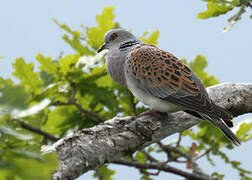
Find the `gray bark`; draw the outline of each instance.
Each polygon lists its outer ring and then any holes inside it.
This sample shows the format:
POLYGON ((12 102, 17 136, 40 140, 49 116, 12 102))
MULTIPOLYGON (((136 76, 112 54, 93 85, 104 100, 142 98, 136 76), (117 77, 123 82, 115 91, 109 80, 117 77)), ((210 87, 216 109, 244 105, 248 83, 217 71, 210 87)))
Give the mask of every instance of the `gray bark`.
MULTIPOLYGON (((52 180, 67 180, 73 179, 94 168, 107 162, 110 162, 128 153, 134 152, 139 149, 161 140, 166 137, 175 133, 180 132, 193 126, 200 122, 201 120, 181 111, 179 112, 169 114, 167 118, 160 119, 150 116, 145 116, 135 119, 132 117, 116 117, 94 127, 77 131, 61 139, 53 145, 45 150, 44 152, 56 151, 60 162, 58 169, 52 176, 52 180)), ((207 88, 210 97, 215 103, 229 110, 235 116, 247 113, 252 112, 252 83, 225 83, 207 88)))

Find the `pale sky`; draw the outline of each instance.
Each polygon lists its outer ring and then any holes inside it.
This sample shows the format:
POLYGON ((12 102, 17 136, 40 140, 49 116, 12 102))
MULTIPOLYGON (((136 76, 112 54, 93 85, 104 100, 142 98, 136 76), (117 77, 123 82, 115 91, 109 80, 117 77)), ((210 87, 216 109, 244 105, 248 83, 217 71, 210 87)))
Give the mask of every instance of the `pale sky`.
MULTIPOLYGON (((65 23, 74 29, 79 29, 80 24, 87 26, 95 25, 95 15, 102 12, 103 7, 109 5, 115 5, 116 21, 119 21, 121 26, 127 29, 132 29, 135 35, 141 35, 146 29, 155 30, 160 29, 159 47, 172 53, 179 58, 193 59, 197 54, 201 54, 207 57, 208 61, 208 72, 215 75, 222 82, 251 82, 252 74, 251 70, 252 64, 251 56, 252 40, 251 32, 252 30, 252 20, 248 18, 252 12, 244 14, 241 21, 235 25, 231 31, 226 33, 221 32, 223 28, 227 23, 227 19, 239 10, 237 9, 223 16, 206 20, 200 20, 196 18, 196 14, 205 9, 205 3, 202 1, 185 0, 167 1, 154 1, 140 0, 136 1, 130 0, 126 1, 114 0, 94 0, 90 1, 80 0, 75 0, 71 1, 67 0, 45 0, 41 1, 27 0, 17 1, 11 0, 5 1, 1 0, 0 7, 0 20, 1 24, 0 33, 0 55, 6 58, 0 61, 0 76, 6 77, 10 77, 11 69, 11 64, 16 57, 23 57, 27 61, 34 62, 34 58, 38 52, 56 59, 62 50, 66 54, 73 53, 71 49, 61 38, 63 31, 52 22, 52 18, 56 18, 60 23, 65 23)), ((243 167, 252 170, 251 155, 252 143, 251 141, 228 153, 233 160, 239 160, 243 162, 243 167)), ((221 161, 217 160, 217 166, 213 169, 205 160, 199 161, 208 174, 214 170, 227 175, 225 179, 234 180, 238 179, 237 174, 232 172, 230 168, 221 161)), ((130 177, 132 180, 139 179, 138 172, 132 168, 120 168, 112 166, 114 169, 118 169, 115 179, 125 180, 130 177)), ((153 178, 158 180, 169 179, 182 179, 166 173, 161 173, 161 175, 153 178)), ((90 175, 84 175, 81 179, 94 179, 90 175)), ((246 117, 252 117, 251 114, 238 119, 246 117)))

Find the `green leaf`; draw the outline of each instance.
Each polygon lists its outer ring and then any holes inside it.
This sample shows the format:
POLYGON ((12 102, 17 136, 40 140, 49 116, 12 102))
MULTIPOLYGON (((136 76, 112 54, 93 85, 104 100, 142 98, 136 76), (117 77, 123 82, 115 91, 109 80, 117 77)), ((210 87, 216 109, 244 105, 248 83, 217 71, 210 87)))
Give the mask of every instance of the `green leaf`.
POLYGON ((203 12, 199 13, 198 13, 197 17, 200 19, 210 18, 211 17, 215 17, 226 13, 234 8, 234 6, 224 2, 223 3, 217 2, 208 1, 207 4, 207 10, 203 12))
POLYGON ((79 71, 79 68, 76 68, 75 65, 77 62, 80 56, 78 55, 68 55, 64 58, 61 58, 59 61, 60 72, 61 72, 63 76, 65 76, 69 74, 70 70, 74 70, 74 69, 78 71, 79 71))
POLYGON ((44 71, 48 73, 49 74, 51 74, 57 76, 58 74, 57 70, 58 68, 58 64, 53 62, 51 58, 49 57, 45 57, 41 54, 37 54, 36 59, 40 64, 39 69, 42 71, 44 71))
POLYGON ((93 177, 98 178, 100 174, 101 177, 102 175, 102 179, 105 180, 113 180, 112 176, 116 174, 116 171, 112 170, 108 168, 108 165, 102 165, 101 167, 97 168, 96 172, 93 174, 93 177))
POLYGON ((214 172, 214 174, 213 172, 211 176, 218 177, 222 179, 226 176, 224 174, 220 174, 216 172, 214 172))
POLYGON ((60 28, 64 30, 72 36, 73 37, 69 37, 69 35, 65 34, 62 37, 62 39, 66 42, 75 50, 82 55, 93 55, 94 53, 94 52, 90 50, 87 46, 82 44, 82 39, 80 31, 76 30, 75 31, 71 30, 68 26, 64 24, 60 24, 56 19, 53 19, 53 23, 54 21, 60 28))
POLYGON ((42 180, 49 179, 51 178, 51 174, 54 172, 57 167, 58 162, 57 161, 57 157, 55 153, 48 154, 44 156, 39 160, 30 154, 28 156, 27 152, 25 156, 24 156, 19 153, 6 153, 4 158, 3 159, 10 164, 8 169, 1 170, 1 175, 0 179, 3 180, 14 179, 12 180, 25 179, 31 179, 42 180), (24 167, 25 164, 25 169, 24 167))
POLYGON ((48 118, 46 124, 42 126, 42 130, 44 130, 49 133, 51 133, 57 135, 63 135, 65 132, 66 131, 74 127, 78 127, 84 120, 80 113, 78 111, 76 107, 72 105, 68 105, 70 106, 59 106, 48 114, 48 118))
POLYGON ((67 35, 66 34, 62 36, 62 39, 66 41, 72 48, 82 55, 92 55, 95 53, 93 52, 86 46, 81 44, 80 37, 80 35, 78 31, 74 31, 76 32, 72 34, 72 39, 67 35))
POLYGON ((115 89, 114 87, 114 83, 108 75, 107 76, 105 65, 101 66, 103 67, 96 67, 92 69, 90 73, 86 74, 84 74, 82 79, 79 81, 77 85, 79 89, 80 94, 77 94, 77 102, 87 109, 92 111, 99 112, 103 115, 107 114, 106 115, 106 118, 112 118, 111 115, 116 115, 116 113, 120 110, 118 102, 118 97, 114 94, 115 89), (109 109, 109 113, 105 110, 107 108, 109 109))
POLYGON ((28 108, 26 109, 21 110, 17 109, 14 110, 11 114, 13 118, 17 119, 22 118, 36 114, 46 108, 51 102, 49 98, 46 98, 44 99, 40 102, 36 104, 34 104, 28 108))
POLYGON ((239 3, 244 5, 248 5, 246 4, 252 1, 251 0, 238 0, 239 3))
POLYGON ((105 75, 103 76, 96 80, 98 81, 96 81, 97 87, 111 88, 112 86, 113 88, 114 82, 110 76, 109 75, 105 75))
POLYGON ((40 74, 37 72, 35 72, 33 71, 34 67, 33 63, 28 63, 27 65, 23 59, 24 58, 17 58, 13 64, 12 62, 12 65, 15 70, 16 71, 12 72, 12 75, 21 80, 22 85, 24 85, 25 89, 29 92, 33 93, 36 95, 40 93, 41 91, 40 89, 43 84, 43 82, 40 78, 40 74))
POLYGON ((232 160, 234 161, 230 161, 231 164, 233 168, 237 169, 240 173, 241 174, 243 174, 240 176, 245 176, 243 175, 247 176, 244 174, 248 174, 248 175, 252 174, 252 172, 248 170, 244 169, 240 167, 241 163, 242 162, 236 161, 232 160))
POLYGON ((208 161, 212 166, 216 166, 215 162, 214 161, 210 156, 210 154, 209 152, 206 156, 206 157, 208 161))
MULTIPOLYGON (((49 74, 45 71, 41 71, 40 74, 40 76, 44 83, 44 87, 46 87, 50 85, 51 84, 53 84, 54 79, 55 79, 53 75, 49 74)), ((44 89, 43 92, 45 91, 44 89)))
POLYGON ((160 30, 157 30, 155 31, 150 34, 150 31, 145 31, 143 35, 143 36, 140 37, 141 40, 148 44, 152 44, 157 45, 158 43, 158 39, 160 34, 160 30))
POLYGON ((203 121, 197 126, 201 128, 200 129, 197 134, 197 140, 201 141, 207 144, 210 144, 213 148, 217 148, 224 144, 225 142, 225 146, 227 143, 228 145, 232 143, 226 138, 228 137, 224 136, 222 132, 214 125, 207 121, 203 121))
POLYGON ((0 77, 0 94, 1 92, 0 99, 0 109, 2 109, 8 112, 12 109, 18 108, 19 109, 23 109, 27 108, 28 104, 28 98, 29 96, 25 91, 24 87, 20 85, 16 85, 11 81, 13 80, 7 79, 5 80, 0 77))
POLYGON ((147 161, 145 154, 139 151, 138 151, 135 156, 135 159, 139 162, 144 163, 148 162, 147 161))
POLYGON ((148 174, 146 174, 142 173, 141 180, 153 180, 153 178, 150 178, 148 174))
POLYGON ((214 76, 210 75, 206 72, 204 71, 207 66, 207 61, 205 56, 198 55, 194 60, 189 63, 189 66, 192 70, 200 79, 206 88, 207 87, 220 83, 219 82, 214 76))
POLYGON ((115 17, 114 12, 113 14, 114 8, 113 6, 109 6, 104 8, 102 14, 100 15, 96 15, 96 21, 98 25, 97 27, 92 27, 87 29, 86 32, 88 38, 87 42, 92 48, 96 50, 103 44, 104 38, 105 33, 109 30, 116 27, 116 22, 113 21, 115 17))
POLYGON ((40 155, 41 154, 33 151, 26 150, 20 149, 22 150, 15 150, 13 151, 19 155, 19 157, 28 158, 30 158, 35 159, 41 161, 43 160, 43 157, 40 155))
POLYGON ((60 24, 55 18, 52 18, 52 21, 56 24, 62 29, 68 32, 68 33, 72 33, 73 32, 68 26, 64 24, 60 24))
POLYGON ((0 60, 3 60, 5 58, 1 56, 0 55, 0 60))
POLYGON ((250 130, 251 132, 252 126, 252 119, 246 119, 246 120, 238 125, 238 132, 237 130, 236 134, 242 142, 243 141, 247 141, 251 139, 249 135, 250 130))
POLYGON ((18 139, 21 140, 29 140, 33 139, 33 136, 28 135, 21 133, 20 133, 13 129, 9 127, 3 126, 1 127, 0 128, 0 133, 1 133, 5 135, 9 135, 13 136, 18 139))

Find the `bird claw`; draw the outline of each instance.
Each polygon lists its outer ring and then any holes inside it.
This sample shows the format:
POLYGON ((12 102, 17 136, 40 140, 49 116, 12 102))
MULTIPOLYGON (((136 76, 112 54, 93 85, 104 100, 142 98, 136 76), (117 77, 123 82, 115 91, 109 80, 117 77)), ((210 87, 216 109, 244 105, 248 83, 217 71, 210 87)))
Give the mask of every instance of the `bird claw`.
POLYGON ((144 112, 138 115, 137 118, 139 118, 143 116, 149 115, 159 118, 161 118, 165 116, 167 116, 169 115, 165 112, 160 112, 153 109, 151 109, 149 110, 144 112))

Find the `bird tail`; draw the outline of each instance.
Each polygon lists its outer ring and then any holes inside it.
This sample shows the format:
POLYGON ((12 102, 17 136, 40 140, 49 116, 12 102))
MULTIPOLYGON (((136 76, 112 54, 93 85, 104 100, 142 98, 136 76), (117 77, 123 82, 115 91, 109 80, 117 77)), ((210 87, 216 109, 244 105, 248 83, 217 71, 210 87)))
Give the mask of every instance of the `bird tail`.
POLYGON ((223 108, 219 106, 214 104, 215 108, 215 112, 213 113, 217 113, 216 112, 218 113, 214 115, 216 116, 216 115, 223 120, 228 127, 233 127, 233 117, 232 113, 223 108))
POLYGON ((215 105, 215 109, 214 113, 209 114, 199 113, 203 118, 209 121, 215 125, 225 134, 227 138, 231 140, 235 145, 240 146, 241 144, 241 142, 235 134, 231 131, 229 127, 233 127, 233 123, 232 120, 233 118, 231 113, 223 108, 219 106, 215 105))

